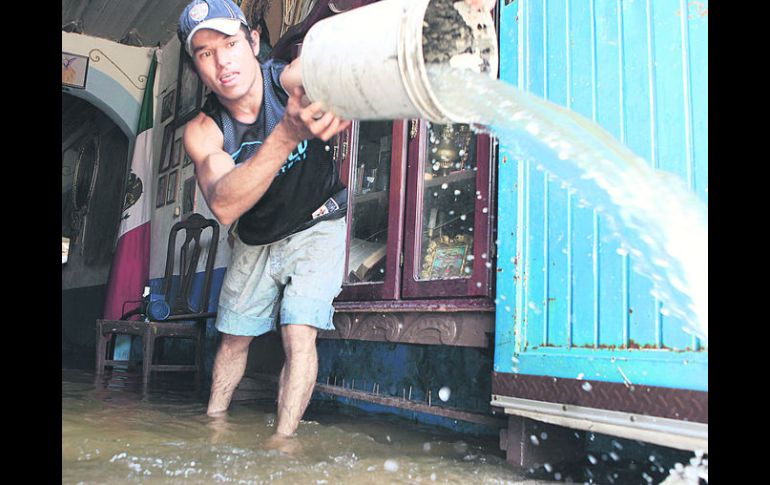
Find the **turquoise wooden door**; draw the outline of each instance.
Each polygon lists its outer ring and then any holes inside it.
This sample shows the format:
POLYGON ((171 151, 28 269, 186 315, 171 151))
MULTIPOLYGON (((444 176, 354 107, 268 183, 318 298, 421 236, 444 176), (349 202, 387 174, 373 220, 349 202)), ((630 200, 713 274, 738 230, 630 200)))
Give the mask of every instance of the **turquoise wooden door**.
MULTIPOLYGON (((682 321, 662 312, 660 302, 651 295, 651 280, 632 271, 634 257, 623 252, 600 215, 528 162, 519 162, 502 149, 499 156, 497 301, 494 370, 497 375, 544 376, 561 379, 708 392, 708 360, 706 344, 683 329, 682 321)), ((678 175, 704 202, 708 202, 708 2, 661 0, 522 0, 501 2, 500 51, 500 77, 504 81, 574 111, 596 122, 654 167, 678 175)))

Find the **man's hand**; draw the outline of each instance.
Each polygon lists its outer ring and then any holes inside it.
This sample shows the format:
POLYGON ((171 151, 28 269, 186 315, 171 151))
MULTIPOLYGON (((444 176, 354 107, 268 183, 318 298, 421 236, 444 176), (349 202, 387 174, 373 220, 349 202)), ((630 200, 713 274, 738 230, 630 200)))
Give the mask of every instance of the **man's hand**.
POLYGON ((464 1, 473 8, 481 10, 488 10, 486 11, 492 10, 495 6, 497 0, 466 0, 464 1))
POLYGON ((283 120, 289 133, 299 142, 306 139, 317 138, 326 141, 350 126, 351 121, 342 119, 330 112, 322 112, 323 103, 318 102, 307 104, 304 88, 296 87, 291 92, 288 100, 283 120))

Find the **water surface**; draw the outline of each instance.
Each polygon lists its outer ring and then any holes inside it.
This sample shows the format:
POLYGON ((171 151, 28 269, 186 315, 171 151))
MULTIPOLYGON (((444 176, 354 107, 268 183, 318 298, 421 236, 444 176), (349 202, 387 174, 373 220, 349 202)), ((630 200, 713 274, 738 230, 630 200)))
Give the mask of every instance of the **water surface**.
POLYGON ((507 463, 496 442, 423 427, 405 420, 355 416, 327 411, 314 403, 299 427, 297 441, 301 449, 288 453, 263 448, 264 440, 272 434, 275 420, 274 407, 269 401, 235 401, 226 418, 216 419, 206 416, 206 399, 186 386, 164 381, 163 387, 154 386, 143 395, 137 377, 118 373, 96 386, 91 372, 62 370, 62 484, 181 483, 189 484, 232 483, 256 484, 263 483, 331 484, 342 483, 481 483, 486 484, 547 483, 523 478, 522 472, 507 463))

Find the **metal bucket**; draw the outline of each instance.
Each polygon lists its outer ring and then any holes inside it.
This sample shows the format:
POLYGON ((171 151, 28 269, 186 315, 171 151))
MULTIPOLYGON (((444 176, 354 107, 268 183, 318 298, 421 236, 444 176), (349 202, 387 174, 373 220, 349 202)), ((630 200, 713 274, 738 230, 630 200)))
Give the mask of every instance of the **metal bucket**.
POLYGON ((489 12, 472 10, 464 1, 438 0, 384 0, 318 21, 309 31, 302 45, 301 64, 304 88, 310 101, 322 101, 327 109, 344 118, 362 120, 421 118, 440 123, 468 123, 462 112, 454 112, 451 106, 442 105, 431 88, 426 69, 428 63, 441 63, 486 73, 493 78, 497 77, 498 55, 494 22, 489 12))

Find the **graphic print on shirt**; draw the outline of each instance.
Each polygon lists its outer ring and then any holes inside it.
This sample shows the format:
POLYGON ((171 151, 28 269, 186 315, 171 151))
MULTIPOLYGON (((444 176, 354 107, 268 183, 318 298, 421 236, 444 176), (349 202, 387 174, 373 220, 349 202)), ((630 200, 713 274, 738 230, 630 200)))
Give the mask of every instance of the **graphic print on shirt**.
MULTIPOLYGON (((283 174, 294 166, 297 162, 301 162, 307 159, 308 153, 307 155, 308 140, 303 140, 290 154, 282 166, 280 170, 276 173, 276 177, 283 174)), ((235 152, 230 154, 236 164, 239 164, 250 158, 255 154, 262 142, 260 141, 243 142, 240 148, 235 152)))

